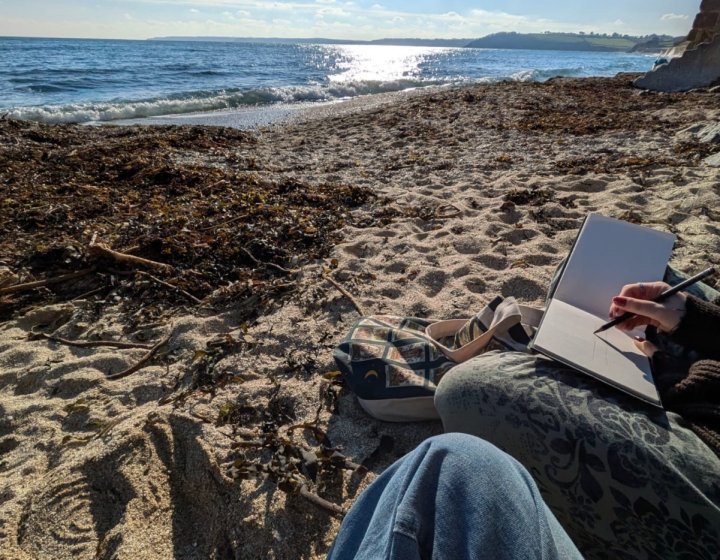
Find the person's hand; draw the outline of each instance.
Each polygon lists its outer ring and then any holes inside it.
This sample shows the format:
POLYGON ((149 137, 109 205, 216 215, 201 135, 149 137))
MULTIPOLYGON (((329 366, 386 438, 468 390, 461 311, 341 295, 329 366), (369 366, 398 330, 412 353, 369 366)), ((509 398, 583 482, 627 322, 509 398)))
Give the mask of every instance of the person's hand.
POLYGON ((686 295, 681 292, 660 303, 651 301, 671 286, 663 282, 631 284, 624 286, 619 295, 613 298, 609 311, 610 318, 614 318, 626 312, 636 314, 616 327, 624 331, 629 331, 639 326, 646 325, 652 325, 662 331, 669 332, 676 328, 680 322, 685 312, 686 300, 686 295))

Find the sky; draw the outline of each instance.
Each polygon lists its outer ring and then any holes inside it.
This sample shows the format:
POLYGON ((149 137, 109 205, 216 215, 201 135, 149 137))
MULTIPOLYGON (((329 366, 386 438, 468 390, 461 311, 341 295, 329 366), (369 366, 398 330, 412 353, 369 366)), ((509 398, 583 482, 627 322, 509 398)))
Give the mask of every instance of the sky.
POLYGON ((344 39, 413 38, 476 38, 500 31, 533 32, 550 31, 612 33, 643 35, 654 33, 678 36, 688 34, 701 0, 470 0, 122 0, 0 0, 0 36, 142 39, 163 36, 204 36, 322 38, 344 39))

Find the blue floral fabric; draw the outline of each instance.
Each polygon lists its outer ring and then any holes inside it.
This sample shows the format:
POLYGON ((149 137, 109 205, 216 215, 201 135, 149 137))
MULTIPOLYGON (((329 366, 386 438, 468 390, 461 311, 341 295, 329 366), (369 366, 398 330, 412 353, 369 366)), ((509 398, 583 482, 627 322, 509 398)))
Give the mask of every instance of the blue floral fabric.
POLYGON ((519 460, 532 473, 548 505, 586 558, 651 559, 681 558, 686 559, 720 558, 720 460, 683 422, 679 416, 645 404, 551 360, 514 352, 491 352, 453 368, 440 383, 434 400, 446 431, 470 433, 486 439, 519 460))

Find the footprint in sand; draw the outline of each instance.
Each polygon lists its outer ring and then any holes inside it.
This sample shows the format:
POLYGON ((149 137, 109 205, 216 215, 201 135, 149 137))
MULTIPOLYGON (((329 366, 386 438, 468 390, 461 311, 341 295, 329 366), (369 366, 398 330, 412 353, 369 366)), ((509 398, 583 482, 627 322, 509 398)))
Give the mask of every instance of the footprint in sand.
MULTIPOLYGON (((19 547, 33 557, 61 557, 71 550, 74 557, 93 558, 99 550, 106 535, 122 521, 129 502, 137 496, 130 482, 118 471, 116 462, 107 456, 103 462, 88 462, 78 471, 59 474, 46 482, 26 503, 17 528, 17 539, 19 547)), ((117 456, 119 464, 123 460, 117 456)))
POLYGON ((469 266, 463 265, 456 269, 451 272, 451 275, 455 278, 461 278, 471 273, 471 270, 469 266))
POLYGON ((464 283, 465 288, 470 292, 476 294, 481 294, 486 292, 487 286, 485 282, 481 279, 477 277, 470 277, 465 280, 464 283))
POLYGON ((477 237, 464 237, 453 242, 453 247, 457 253, 468 255, 476 255, 483 252, 487 243, 486 239, 484 239, 477 237))
POLYGON ((404 274, 408 267, 408 263, 402 260, 394 260, 383 269, 386 273, 397 274, 404 274))
POLYGON ((574 192, 595 193, 603 192, 607 189, 609 182, 605 180, 586 178, 579 181, 569 183, 569 187, 563 190, 569 190, 574 192))
POLYGON ((514 229, 510 231, 502 233, 499 237, 500 239, 508 242, 514 245, 519 245, 533 239, 539 235, 539 232, 535 230, 527 228, 521 229, 514 229))
POLYGON ((391 287, 380 288, 379 292, 381 296, 393 300, 397 299, 403 295, 403 293, 400 289, 391 287))
POLYGON ((355 243, 342 246, 340 247, 344 252, 349 254, 353 256, 363 258, 365 255, 367 247, 365 241, 360 241, 355 243))
POLYGON ((546 291, 546 287, 534 280, 523 277, 518 275, 510 278, 504 282, 501 288, 501 294, 505 297, 515 297, 521 300, 530 301, 536 300, 544 298, 546 291))
POLYGON ((492 254, 483 254, 473 258, 473 261, 477 262, 482 265, 493 270, 505 270, 508 266, 508 261, 506 257, 499 256, 492 254))
POLYGON ((441 270, 432 270, 418 277, 417 282, 419 285, 423 286, 425 294, 429 297, 433 297, 443 290, 445 288, 447 279, 447 274, 441 270))
POLYGON ((375 237, 384 238, 393 238, 398 236, 397 232, 390 229, 386 229, 375 232, 374 235, 375 237))

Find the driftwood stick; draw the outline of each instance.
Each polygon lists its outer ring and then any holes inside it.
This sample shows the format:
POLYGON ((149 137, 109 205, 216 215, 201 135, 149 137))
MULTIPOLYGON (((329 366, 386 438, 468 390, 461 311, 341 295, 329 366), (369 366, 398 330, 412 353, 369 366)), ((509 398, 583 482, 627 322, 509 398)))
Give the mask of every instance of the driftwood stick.
POLYGON ((218 228, 223 226, 227 226, 237 222, 248 217, 248 213, 235 217, 226 221, 213 224, 213 225, 198 229, 198 231, 202 232, 218 228))
POLYGON ((241 249, 256 265, 261 266, 262 264, 247 248, 243 247, 241 249))
POLYGON ((297 272, 297 270, 289 269, 286 268, 271 262, 263 262, 257 259, 248 249, 243 247, 241 250, 258 266, 264 266, 268 267, 273 268, 281 272, 288 274, 293 274, 297 272))
POLYGON ((349 299, 360 315, 365 316, 366 314, 362 307, 352 295, 343 287, 338 283, 330 276, 327 274, 323 274, 324 278, 329 282, 348 299, 349 299))
POLYGON ((157 283, 163 286, 176 291, 180 293, 189 299, 198 304, 202 304, 202 301, 188 292, 176 286, 162 280, 146 272, 142 271, 134 271, 138 274, 147 277, 157 283))
POLYGON ((96 243, 94 237, 89 246, 90 251, 110 258, 118 262, 144 266, 167 271, 172 271, 173 267, 167 264, 154 261, 140 257, 116 251, 111 249, 105 245, 100 243, 96 243))
POLYGON ((299 269, 288 269, 286 268, 271 262, 266 262, 268 263, 263 263, 264 265, 277 270, 284 273, 289 274, 294 274, 299 271, 297 270, 299 269))
POLYGON ((171 339, 173 332, 172 330, 166 337, 150 348, 150 349, 136 364, 125 370, 114 374, 110 374, 106 375, 106 379, 114 380, 129 376, 145 366, 146 363, 153 358, 157 351, 171 339))
POLYGON ((305 485, 302 485, 298 491, 299 495, 305 498, 315 505, 332 513, 338 515, 345 515, 345 510, 340 506, 328 501, 314 493, 310 492, 305 485))
POLYGON ((128 349, 137 348, 151 350, 153 346, 146 344, 129 342, 100 340, 96 341, 88 341, 70 340, 54 336, 39 332, 33 332, 31 337, 41 338, 69 346, 84 348, 107 347, 111 347, 123 349, 128 349))
POLYGON ((71 299, 70 301, 72 302, 87 298, 100 292, 108 288, 108 286, 102 286, 100 287, 84 293, 71 299))
POLYGON ((13 293, 30 290, 48 285, 60 283, 85 276, 95 271, 95 268, 88 268, 76 272, 32 282, 14 285, 0 289, 0 295, 13 293))

